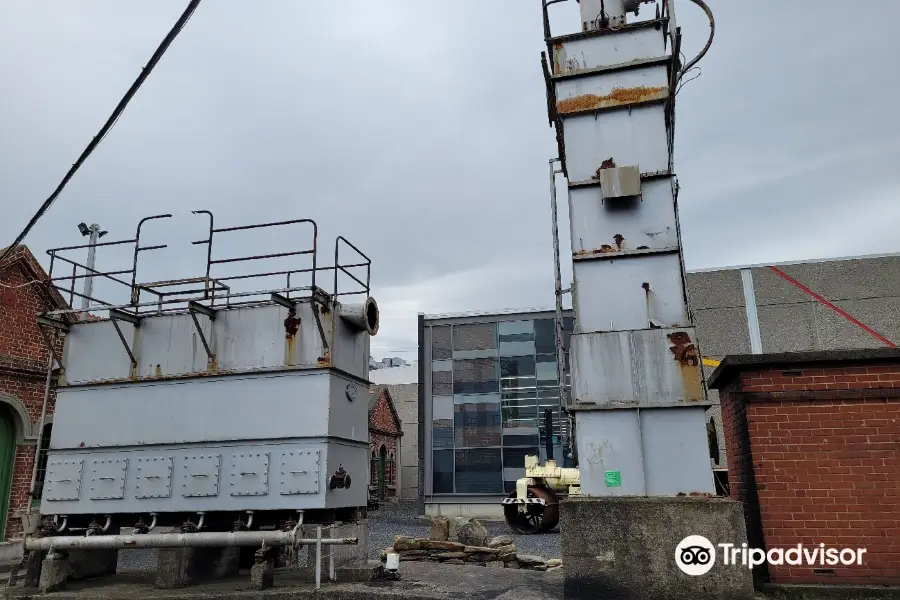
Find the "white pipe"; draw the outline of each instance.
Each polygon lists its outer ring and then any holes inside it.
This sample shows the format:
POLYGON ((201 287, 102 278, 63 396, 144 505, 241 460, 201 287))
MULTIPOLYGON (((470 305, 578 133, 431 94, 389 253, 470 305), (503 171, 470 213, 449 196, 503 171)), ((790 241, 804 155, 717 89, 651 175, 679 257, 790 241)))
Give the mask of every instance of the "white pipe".
POLYGON ((157 524, 157 514, 155 513, 150 513, 152 518, 151 524, 148 526, 148 530, 147 532, 148 534, 154 530, 157 524))
POLYGON ((28 537, 25 541, 25 549, 29 551, 44 551, 52 549, 59 551, 105 549, 173 548, 190 547, 253 547, 260 546, 264 543, 269 546, 295 546, 305 544, 320 543, 328 545, 352 545, 358 543, 358 538, 338 538, 323 540, 304 539, 297 537, 297 529, 288 532, 276 531, 231 532, 214 532, 183 534, 101 535, 87 537, 71 536, 57 536, 41 538, 28 537))
POLYGON ((66 530, 68 522, 68 516, 64 515, 62 516, 63 520, 62 525, 57 525, 58 518, 59 517, 55 515, 53 519, 54 525, 56 532, 60 533, 66 530))
POLYGON ((321 552, 323 543, 321 526, 317 526, 316 533, 316 584, 315 589, 320 589, 321 585, 321 552))
MULTIPOLYGON (((328 555, 329 563, 329 580, 332 582, 336 581, 335 570, 334 555, 333 553, 334 549, 329 547, 329 557, 328 555)), ((329 531, 329 539, 331 536, 331 531, 329 531)))
POLYGON ((203 512, 198 512, 199 518, 198 522, 196 526, 198 532, 201 530, 204 524, 205 518, 205 513, 203 512))

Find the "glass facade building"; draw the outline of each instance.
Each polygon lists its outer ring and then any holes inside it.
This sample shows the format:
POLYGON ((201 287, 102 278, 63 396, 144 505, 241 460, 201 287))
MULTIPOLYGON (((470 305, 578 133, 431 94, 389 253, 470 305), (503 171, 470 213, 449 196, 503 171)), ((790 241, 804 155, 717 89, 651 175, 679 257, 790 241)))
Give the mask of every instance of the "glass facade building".
MULTIPOLYGON (((420 324, 421 395, 420 406, 423 473, 422 488, 425 496, 503 495, 514 490, 516 480, 524 476, 525 455, 536 454, 546 461, 545 409, 552 410, 554 458, 563 463, 562 447, 566 440, 567 428, 561 412, 557 374, 554 311, 426 316, 420 324)), ((564 345, 567 352, 572 323, 571 313, 567 310, 564 321, 564 345)), ((565 367, 567 388, 569 383, 568 363, 565 367)))

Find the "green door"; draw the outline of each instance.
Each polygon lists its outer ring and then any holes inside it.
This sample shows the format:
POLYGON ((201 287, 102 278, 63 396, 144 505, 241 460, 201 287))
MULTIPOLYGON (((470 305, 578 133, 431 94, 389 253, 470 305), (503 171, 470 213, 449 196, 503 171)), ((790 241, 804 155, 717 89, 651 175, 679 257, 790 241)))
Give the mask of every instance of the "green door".
POLYGON ((378 461, 378 495, 381 500, 385 500, 386 495, 385 493, 386 489, 385 482, 386 458, 386 448, 382 445, 380 449, 378 461))
POLYGON ((0 540, 5 541, 5 528, 7 519, 11 476, 15 455, 15 426, 9 409, 4 405, 0 405, 0 540))

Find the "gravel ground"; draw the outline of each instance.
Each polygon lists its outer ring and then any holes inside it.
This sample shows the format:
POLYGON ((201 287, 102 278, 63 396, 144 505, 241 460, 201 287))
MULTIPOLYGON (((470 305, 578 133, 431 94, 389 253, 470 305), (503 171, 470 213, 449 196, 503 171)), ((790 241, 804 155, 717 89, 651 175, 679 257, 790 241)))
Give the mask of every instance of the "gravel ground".
MULTIPOLYGON (((419 511, 418 503, 406 503, 390 504, 382 504, 378 510, 369 511, 368 553, 371 558, 379 558, 381 549, 392 546, 395 535, 426 538, 430 535, 430 524, 419 511)), ((504 521, 482 521, 491 536, 507 535, 513 538, 519 553, 539 556, 545 559, 561 558, 559 528, 550 533, 538 535, 519 535, 512 532, 504 521)), ((156 553, 152 550, 127 550, 119 552, 119 571, 142 571, 156 568, 156 553)), ((305 550, 302 554, 301 562, 305 561, 305 550)))
MULTIPOLYGON (((378 510, 369 511, 369 523, 368 540, 369 554, 370 558, 378 558, 382 548, 390 547, 393 542, 394 536, 398 534, 413 537, 428 537, 430 533, 430 523, 418 512, 418 503, 401 503, 397 504, 382 504, 378 510)), ((514 534, 504 521, 482 521, 491 536, 507 535, 513 538, 519 553, 540 556, 545 559, 561 558, 559 528, 547 534, 533 535, 524 535, 514 534)))

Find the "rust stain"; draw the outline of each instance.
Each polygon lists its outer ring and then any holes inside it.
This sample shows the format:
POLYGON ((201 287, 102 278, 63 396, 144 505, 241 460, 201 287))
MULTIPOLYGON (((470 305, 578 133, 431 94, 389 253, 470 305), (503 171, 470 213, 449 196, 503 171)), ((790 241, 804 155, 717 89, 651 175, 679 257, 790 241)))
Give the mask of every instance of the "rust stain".
POLYGON ((673 345, 670 349, 674 355, 676 361, 683 366, 698 366, 700 361, 697 349, 686 332, 680 331, 668 335, 667 337, 673 345))
POLYGON ((155 375, 156 377, 160 377, 162 376, 161 365, 159 364, 158 363, 155 367, 155 375))
POLYGON ((212 372, 219 370, 218 369, 217 361, 215 357, 211 357, 213 358, 208 359, 207 371, 212 372))
POLYGON ((598 170, 606 169, 611 168, 615 168, 616 164, 615 165, 614 157, 610 157, 602 162, 598 170))
POLYGON ((622 245, 625 239, 621 234, 615 234, 614 236, 614 240, 617 247, 617 249, 621 250, 622 249, 622 245))
POLYGON ((698 401, 703 399, 703 395, 700 371, 700 358, 698 349, 686 332, 678 331, 667 336, 672 345, 670 349, 679 365, 686 401, 698 401))
POLYGON ((603 253, 608 253, 615 252, 615 250, 611 245, 605 244, 600 247, 599 251, 603 253))
POLYGON ((663 98, 666 90, 666 86, 656 87, 637 86, 630 88, 615 88, 608 94, 601 96, 593 94, 586 94, 558 101, 557 106, 557 111, 562 114, 631 104, 643 101, 663 98))
POLYGON ((296 317, 295 309, 291 308, 288 315, 284 321, 284 326, 286 334, 286 339, 291 340, 295 337, 299 329, 300 319, 296 317))

